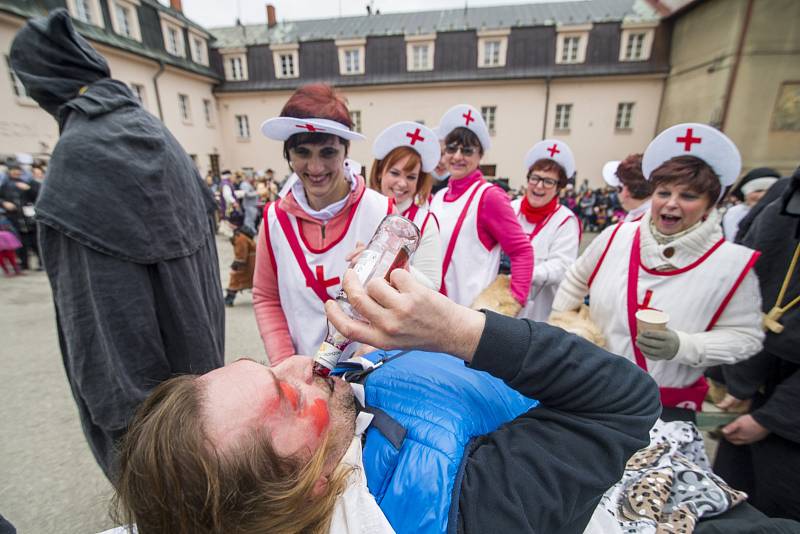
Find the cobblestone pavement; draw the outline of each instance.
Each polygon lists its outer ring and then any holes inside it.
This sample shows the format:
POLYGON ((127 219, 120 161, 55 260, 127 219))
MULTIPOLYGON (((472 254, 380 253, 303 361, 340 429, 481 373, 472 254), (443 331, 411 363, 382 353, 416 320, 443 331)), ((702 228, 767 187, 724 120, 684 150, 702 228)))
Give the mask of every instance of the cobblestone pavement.
MULTIPOLYGON (((13 523, 21 534, 58 533, 92 534, 113 526, 107 513, 112 489, 94 460, 82 433, 76 408, 65 376, 58 346, 53 307, 48 281, 44 272, 30 272, 22 277, 0 278, 0 379, 3 400, 0 408, 0 514, 13 523)), ((252 309, 252 298, 249 292, 237 297, 236 306, 226 309, 226 360, 231 360, 245 355, 261 360, 264 356, 252 309)), ((227 285, 228 267, 232 260, 232 247, 225 237, 217 238, 223 288, 227 285)))

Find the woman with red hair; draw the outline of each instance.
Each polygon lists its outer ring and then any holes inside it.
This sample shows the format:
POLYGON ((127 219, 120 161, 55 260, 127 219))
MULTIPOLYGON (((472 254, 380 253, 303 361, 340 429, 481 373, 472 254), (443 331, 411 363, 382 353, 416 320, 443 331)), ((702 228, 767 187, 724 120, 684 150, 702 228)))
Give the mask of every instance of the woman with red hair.
POLYGON ((367 187, 364 180, 346 159, 351 140, 362 140, 363 136, 351 130, 352 125, 345 101, 327 84, 312 84, 301 87, 291 96, 278 117, 266 120, 260 128, 267 138, 283 141, 283 154, 293 172, 287 183, 285 196, 265 207, 258 247, 253 290, 255 315, 268 357, 273 365, 294 354, 313 355, 325 336, 327 323, 323 303, 337 295, 350 253, 361 243, 368 241, 383 218, 394 211, 393 202, 367 187))
POLYGON ((399 122, 388 127, 379 134, 373 145, 373 154, 376 159, 371 168, 369 186, 375 190, 394 200, 398 212, 413 222, 421 231, 421 240, 411 262, 411 272, 419 282, 431 289, 439 290, 441 282, 441 242, 438 220, 427 208, 432 186, 432 179, 430 172, 434 170, 440 159, 440 149, 437 134, 423 125, 412 122, 399 122))

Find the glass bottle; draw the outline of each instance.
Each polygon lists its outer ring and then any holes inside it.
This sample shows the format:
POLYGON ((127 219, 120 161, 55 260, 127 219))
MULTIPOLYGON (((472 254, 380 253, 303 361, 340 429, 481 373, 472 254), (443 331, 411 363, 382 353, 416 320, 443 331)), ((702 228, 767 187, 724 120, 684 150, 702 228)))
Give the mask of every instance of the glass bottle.
MULTIPOLYGON (((390 214, 384 218, 366 247, 359 256, 353 268, 362 287, 374 278, 382 277, 389 281, 389 275, 395 268, 406 268, 411 257, 417 248, 420 238, 420 231, 413 222, 397 214, 390 214)), ((325 377, 334 369, 344 350, 350 345, 351 341, 343 335, 328 321, 328 329, 326 337, 314 358, 314 373, 325 377)), ((348 316, 358 320, 364 320, 351 306, 344 291, 340 290, 336 298, 337 303, 348 316)))

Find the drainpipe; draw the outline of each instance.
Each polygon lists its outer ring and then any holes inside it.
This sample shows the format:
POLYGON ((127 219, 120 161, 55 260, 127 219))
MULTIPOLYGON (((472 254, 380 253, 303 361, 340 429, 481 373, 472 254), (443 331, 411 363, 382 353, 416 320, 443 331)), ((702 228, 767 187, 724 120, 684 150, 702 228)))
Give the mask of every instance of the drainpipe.
POLYGON ((159 68, 152 79, 154 87, 159 118, 163 123, 163 113, 158 84, 158 78, 162 75, 165 70, 165 66, 163 60, 158 59, 159 68))
POLYGON ((720 130, 724 131, 725 127, 733 91, 736 79, 744 45, 752 13, 754 1, 748 0, 747 6, 741 32, 739 38, 736 54, 727 85, 720 124, 720 130))
POLYGON ((542 141, 547 137, 546 132, 547 123, 548 117, 549 104, 550 94, 550 84, 551 80, 549 76, 545 78, 546 94, 544 110, 544 118, 542 132, 542 141))

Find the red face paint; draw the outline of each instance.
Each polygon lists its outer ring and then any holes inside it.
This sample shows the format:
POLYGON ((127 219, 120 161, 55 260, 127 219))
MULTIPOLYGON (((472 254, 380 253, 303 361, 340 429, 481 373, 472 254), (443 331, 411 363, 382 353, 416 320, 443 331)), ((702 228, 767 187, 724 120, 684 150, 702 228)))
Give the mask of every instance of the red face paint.
POLYGON ((329 413, 327 405, 325 401, 321 399, 316 399, 312 405, 306 407, 300 415, 301 418, 309 418, 316 432, 319 437, 328 426, 329 422, 329 413))
POLYGON ((289 403, 293 410, 297 410, 299 401, 299 397, 297 389, 285 382, 280 382, 279 387, 284 397, 289 403))

